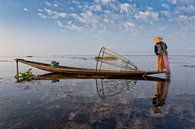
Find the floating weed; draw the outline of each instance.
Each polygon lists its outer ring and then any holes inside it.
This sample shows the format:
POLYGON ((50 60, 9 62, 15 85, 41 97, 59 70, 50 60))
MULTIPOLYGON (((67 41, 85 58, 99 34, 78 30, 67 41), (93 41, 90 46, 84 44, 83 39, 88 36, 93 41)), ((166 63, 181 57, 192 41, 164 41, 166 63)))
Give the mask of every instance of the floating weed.
POLYGON ((27 57, 30 58, 34 56, 29 55, 25 57, 27 57))
POLYGON ((30 81, 33 80, 34 76, 32 73, 32 69, 28 69, 27 71, 23 73, 19 73, 18 75, 15 75, 15 79, 16 78, 18 82, 26 81, 30 81))
POLYGON ((104 57, 95 57, 95 60, 99 61, 104 60, 110 61, 117 60, 117 57, 113 56, 106 56, 104 57))

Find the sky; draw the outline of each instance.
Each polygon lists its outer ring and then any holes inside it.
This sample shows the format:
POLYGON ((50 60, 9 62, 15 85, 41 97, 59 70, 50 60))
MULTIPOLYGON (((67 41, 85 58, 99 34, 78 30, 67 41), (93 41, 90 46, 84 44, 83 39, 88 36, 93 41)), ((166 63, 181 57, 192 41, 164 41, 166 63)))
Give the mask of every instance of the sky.
POLYGON ((7 56, 14 55, 16 56, 27 55, 92 55, 97 54, 102 46, 106 47, 123 55, 154 55, 153 49, 154 43, 152 43, 152 38, 156 36, 162 36, 168 47, 169 53, 173 55, 195 55, 195 0, 0 0, 0 56, 7 56))

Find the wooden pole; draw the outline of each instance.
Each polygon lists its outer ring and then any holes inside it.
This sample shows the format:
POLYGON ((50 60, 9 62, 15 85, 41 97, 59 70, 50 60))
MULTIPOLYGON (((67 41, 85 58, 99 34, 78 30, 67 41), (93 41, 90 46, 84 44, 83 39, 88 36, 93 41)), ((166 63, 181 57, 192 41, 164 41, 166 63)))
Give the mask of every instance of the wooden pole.
POLYGON ((19 81, 19 71, 18 60, 16 58, 16 77, 18 83, 19 81))

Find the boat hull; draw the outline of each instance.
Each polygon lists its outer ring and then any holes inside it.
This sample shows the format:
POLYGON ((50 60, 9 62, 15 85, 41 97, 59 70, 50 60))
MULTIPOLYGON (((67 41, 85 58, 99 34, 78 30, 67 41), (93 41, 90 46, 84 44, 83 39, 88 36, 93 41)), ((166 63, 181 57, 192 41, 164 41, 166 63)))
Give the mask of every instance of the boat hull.
POLYGON ((85 68, 81 68, 71 67, 65 66, 53 67, 49 64, 43 63, 32 61, 30 61, 22 59, 16 59, 16 62, 19 62, 36 68, 42 70, 54 73, 62 73, 76 75, 87 75, 92 76, 90 75, 101 76, 133 76, 142 76, 144 75, 159 74, 164 72, 153 71, 149 71, 133 70, 100 70, 85 68))

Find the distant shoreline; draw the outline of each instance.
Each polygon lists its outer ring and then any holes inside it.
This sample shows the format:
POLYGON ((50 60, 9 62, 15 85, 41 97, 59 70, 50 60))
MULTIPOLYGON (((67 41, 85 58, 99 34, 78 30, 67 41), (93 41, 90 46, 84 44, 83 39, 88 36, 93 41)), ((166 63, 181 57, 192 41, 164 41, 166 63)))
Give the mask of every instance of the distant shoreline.
MULTIPOLYGON (((94 57, 98 55, 75 55, 71 54, 73 55, 68 54, 66 55, 33 55, 32 57, 22 56, 24 55, 20 56, 0 56, 0 58, 7 58, 5 57, 10 58, 14 58, 18 57, 27 58, 42 57, 51 57, 66 56, 94 56, 94 57)), ((154 55, 146 55, 142 54, 138 55, 133 54, 131 55, 121 55, 124 56, 156 56, 154 55)), ((195 57, 195 55, 177 55, 171 54, 173 55, 169 54, 169 56, 186 56, 190 57, 188 56, 195 57)))

